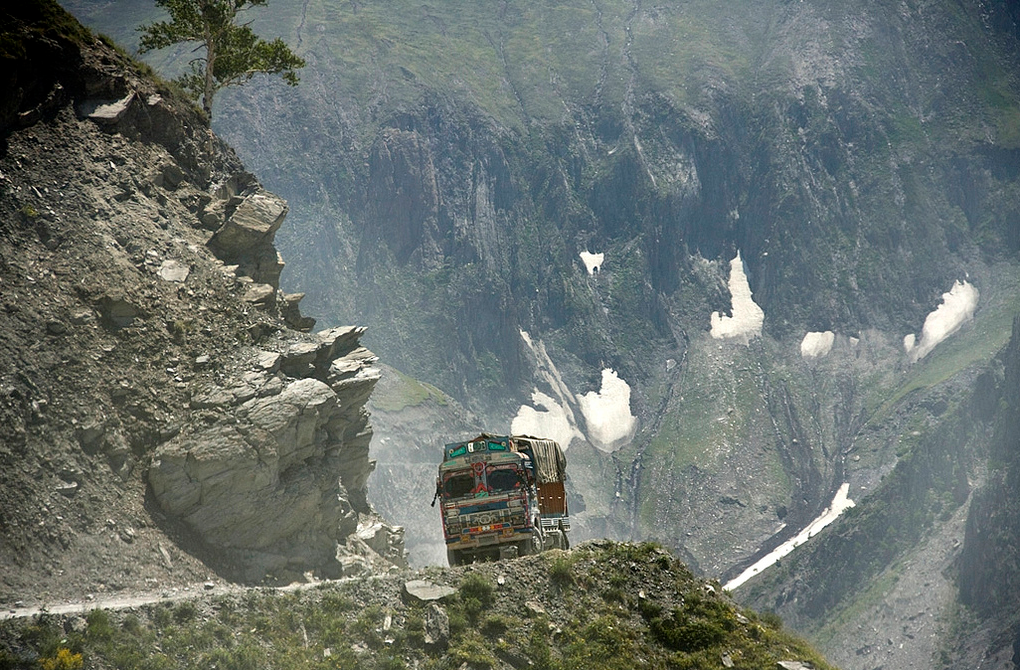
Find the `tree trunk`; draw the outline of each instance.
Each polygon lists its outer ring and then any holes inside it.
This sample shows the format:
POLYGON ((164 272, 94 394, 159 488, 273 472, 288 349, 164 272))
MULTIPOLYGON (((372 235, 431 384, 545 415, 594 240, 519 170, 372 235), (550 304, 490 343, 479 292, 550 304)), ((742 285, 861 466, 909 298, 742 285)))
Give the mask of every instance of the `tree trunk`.
POLYGON ((210 23, 211 18, 208 0, 203 0, 202 5, 203 30, 206 49, 206 59, 204 75, 203 106, 208 122, 211 126, 212 108, 213 99, 215 92, 214 66, 217 53, 217 42, 219 35, 214 32, 210 23))

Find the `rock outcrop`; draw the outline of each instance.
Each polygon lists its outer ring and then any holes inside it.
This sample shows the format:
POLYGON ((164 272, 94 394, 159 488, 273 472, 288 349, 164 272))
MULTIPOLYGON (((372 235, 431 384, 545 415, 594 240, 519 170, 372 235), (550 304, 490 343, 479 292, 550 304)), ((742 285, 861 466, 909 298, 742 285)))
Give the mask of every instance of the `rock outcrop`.
POLYGON ((207 544, 223 552, 242 569, 245 580, 256 580, 269 573, 316 570, 327 576, 338 576, 342 571, 336 557, 337 544, 357 530, 359 514, 372 514, 367 502, 367 480, 375 465, 369 458, 370 429, 365 404, 380 374, 373 364, 378 359, 357 342, 364 328, 336 328, 302 338, 278 339, 276 349, 254 349, 243 352, 249 370, 226 386, 211 386, 190 401, 193 409, 204 411, 204 417, 155 450, 147 479, 162 510, 181 520, 207 544))

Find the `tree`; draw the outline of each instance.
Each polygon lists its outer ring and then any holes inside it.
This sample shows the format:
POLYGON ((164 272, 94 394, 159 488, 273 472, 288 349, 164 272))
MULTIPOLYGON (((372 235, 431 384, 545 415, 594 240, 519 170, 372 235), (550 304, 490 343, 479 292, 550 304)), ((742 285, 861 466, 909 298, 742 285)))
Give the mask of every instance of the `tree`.
POLYGON ((305 61, 298 56, 279 38, 269 42, 258 37, 250 27, 250 23, 237 24, 239 13, 252 7, 266 5, 269 0, 155 0, 156 4, 169 12, 171 20, 154 22, 137 28, 142 33, 139 49, 141 53, 183 42, 197 42, 196 51, 205 49, 205 56, 193 59, 189 64, 190 71, 175 80, 197 100, 201 98, 204 111, 211 122, 213 98, 216 92, 227 86, 245 83, 258 73, 280 74, 289 85, 297 85, 299 80, 294 70, 305 66, 305 61))

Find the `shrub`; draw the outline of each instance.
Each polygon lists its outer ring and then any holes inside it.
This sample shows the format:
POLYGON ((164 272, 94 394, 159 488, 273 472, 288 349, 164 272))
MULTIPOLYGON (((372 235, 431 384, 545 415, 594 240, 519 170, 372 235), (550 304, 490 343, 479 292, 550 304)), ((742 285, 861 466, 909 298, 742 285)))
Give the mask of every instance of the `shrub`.
POLYGON ((559 555, 551 562, 549 570, 549 576, 552 583, 556 588, 563 589, 575 583, 575 577, 573 571, 573 563, 566 555, 559 555))
POLYGON ((494 590, 492 584, 483 575, 476 573, 471 573, 464 578, 460 585, 460 590, 461 598, 475 598, 485 603, 490 602, 494 590))
POLYGON ((468 630, 449 651, 449 657, 453 661, 452 666, 456 668, 465 664, 469 667, 484 670, 497 666, 497 660, 489 649, 486 641, 476 631, 468 630))
POLYGON ((776 613, 771 611, 767 611, 760 614, 760 620, 763 625, 776 631, 781 631, 783 627, 783 622, 781 617, 776 613))
POLYGON ((111 623, 108 611, 96 609, 89 612, 86 618, 87 625, 86 632, 86 636, 89 641, 98 642, 107 642, 113 640, 116 634, 116 631, 111 623))
POLYGON ((480 615, 488 609, 492 600, 494 590, 492 584, 483 576, 475 572, 466 576, 460 586, 459 598, 466 616, 472 626, 477 625, 480 615))
POLYGON ((43 658, 38 661, 43 670, 81 670, 83 667, 83 661, 82 654, 78 653, 72 653, 68 648, 60 647, 55 657, 51 658, 43 658))
POLYGON ((198 609, 195 603, 189 600, 184 600, 176 608, 173 614, 174 621, 180 624, 184 624, 194 619, 198 613, 198 609))

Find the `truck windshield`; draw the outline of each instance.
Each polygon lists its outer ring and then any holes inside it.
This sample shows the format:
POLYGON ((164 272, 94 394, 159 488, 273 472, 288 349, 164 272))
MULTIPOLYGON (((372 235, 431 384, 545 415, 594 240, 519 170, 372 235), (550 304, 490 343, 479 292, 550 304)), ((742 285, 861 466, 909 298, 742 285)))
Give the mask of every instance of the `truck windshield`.
POLYGON ((508 492, 520 487, 521 480, 518 472, 514 469, 504 469, 494 470, 490 469, 487 473, 487 482, 490 493, 508 492))
POLYGON ((469 472, 451 475, 443 484, 443 489, 444 497, 451 498, 459 498, 471 494, 475 486, 473 475, 469 472))

